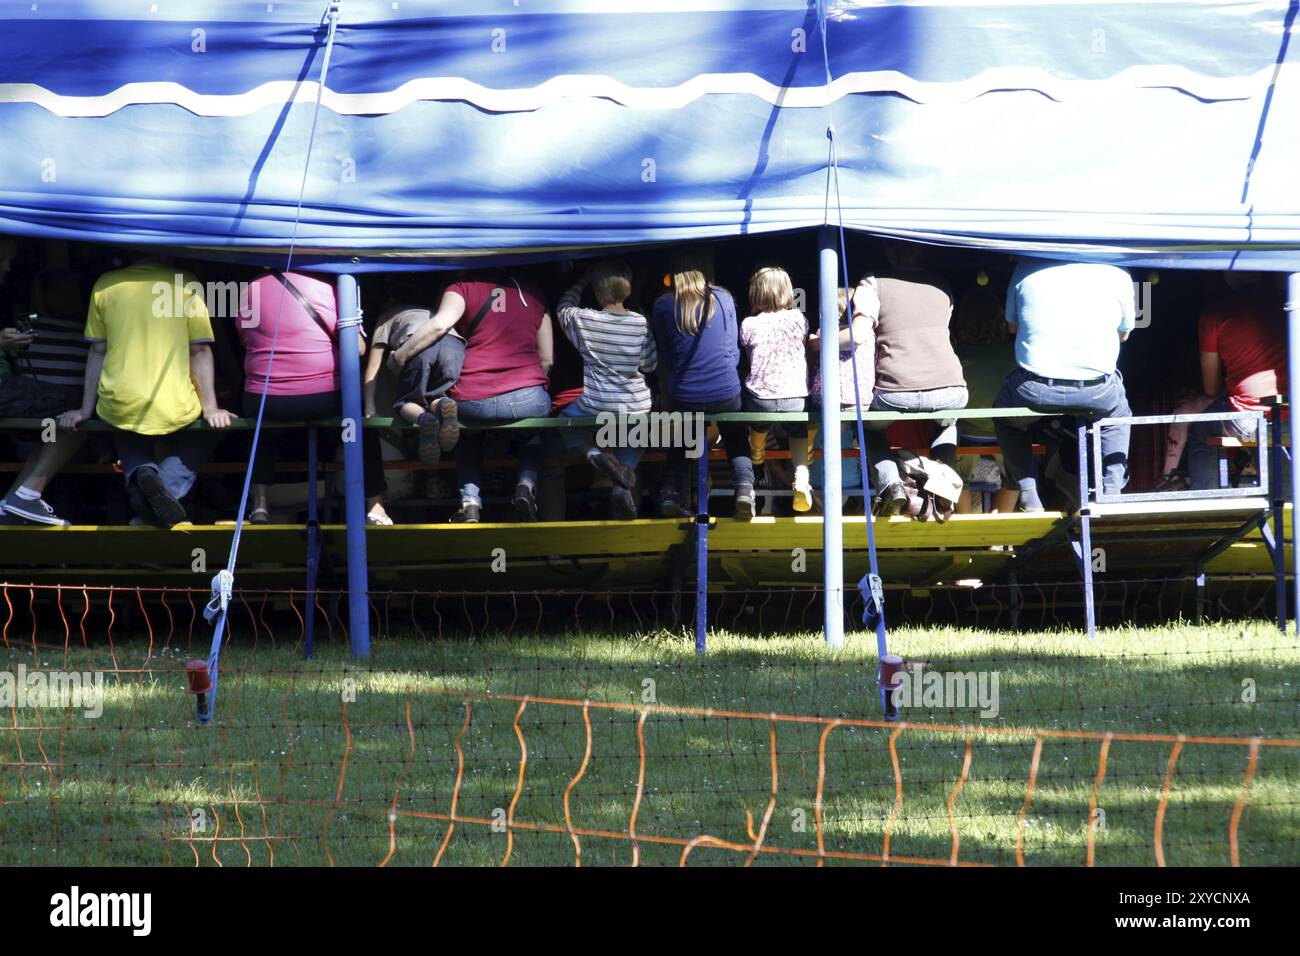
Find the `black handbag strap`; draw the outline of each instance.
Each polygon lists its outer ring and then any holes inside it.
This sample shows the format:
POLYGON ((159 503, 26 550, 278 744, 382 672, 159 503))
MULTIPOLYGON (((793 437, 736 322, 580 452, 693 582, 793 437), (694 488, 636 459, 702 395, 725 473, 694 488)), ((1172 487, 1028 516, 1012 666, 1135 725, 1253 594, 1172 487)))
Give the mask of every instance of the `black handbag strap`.
POLYGON ((333 333, 321 315, 311 304, 299 289, 282 273, 276 273, 276 277, 286 289, 325 333, 328 337, 333 338, 333 333))
POLYGON ((468 326, 464 337, 467 347, 475 332, 491 307, 500 287, 494 287, 468 326))

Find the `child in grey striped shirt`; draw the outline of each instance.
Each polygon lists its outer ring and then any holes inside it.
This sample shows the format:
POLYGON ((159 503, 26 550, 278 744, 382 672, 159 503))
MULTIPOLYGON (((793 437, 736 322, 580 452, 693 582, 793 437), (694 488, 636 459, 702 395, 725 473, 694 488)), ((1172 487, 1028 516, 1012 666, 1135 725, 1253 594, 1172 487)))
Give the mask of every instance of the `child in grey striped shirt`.
MULTIPOLYGON (((619 415, 640 414, 650 411, 653 397, 643 375, 657 369, 657 350, 645 316, 624 306, 632 288, 632 273, 626 262, 620 260, 598 262, 561 296, 556 314, 566 336, 582 356, 584 363, 583 395, 562 410, 562 416, 585 417, 608 413, 619 415), (598 308, 583 308, 580 304, 583 290, 590 283, 598 308)), ((567 448, 581 448, 595 468, 610 475, 615 483, 611 497, 611 513, 616 519, 636 518, 637 508, 631 489, 635 483, 635 469, 643 450, 636 448, 614 448, 603 450, 596 446, 594 434, 588 430, 560 429, 560 435, 567 448)))

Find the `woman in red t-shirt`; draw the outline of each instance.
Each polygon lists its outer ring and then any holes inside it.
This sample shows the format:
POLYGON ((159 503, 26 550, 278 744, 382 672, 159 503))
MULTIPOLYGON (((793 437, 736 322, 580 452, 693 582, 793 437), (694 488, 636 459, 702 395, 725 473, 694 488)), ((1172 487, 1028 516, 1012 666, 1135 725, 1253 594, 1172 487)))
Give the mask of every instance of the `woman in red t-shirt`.
MULTIPOLYGON (((466 341, 466 354, 459 380, 448 394, 456 402, 458 417, 466 424, 511 422, 526 418, 549 416, 551 403, 546 382, 553 359, 551 318, 537 286, 504 273, 468 277, 449 286, 443 294, 437 313, 393 353, 391 361, 399 368, 412 357, 454 328, 466 341)), ((451 521, 458 523, 476 523, 480 520, 483 449, 483 431, 471 429, 462 432, 454 457, 462 506, 451 521)), ((529 517, 536 518, 535 492, 543 456, 541 437, 535 433, 525 437, 519 455, 516 507, 529 517)))

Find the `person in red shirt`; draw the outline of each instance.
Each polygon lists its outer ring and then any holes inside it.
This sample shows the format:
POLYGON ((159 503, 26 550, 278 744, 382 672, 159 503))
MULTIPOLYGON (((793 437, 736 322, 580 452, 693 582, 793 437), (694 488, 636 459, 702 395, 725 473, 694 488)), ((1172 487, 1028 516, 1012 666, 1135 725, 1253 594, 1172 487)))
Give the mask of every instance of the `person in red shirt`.
MULTIPOLYGON (((547 376, 553 361, 551 319, 538 286, 502 272, 467 277, 445 289, 437 312, 390 355, 390 361, 398 373, 407 361, 454 329, 467 343, 459 379, 448 394, 457 404, 459 420, 468 423, 500 423, 550 415, 551 402, 547 389, 547 376)), ((460 435, 455 457, 462 506, 451 521, 459 523, 479 523, 482 503, 483 432, 471 429, 460 435)), ((527 435, 519 451, 518 483, 515 496, 517 509, 535 520, 537 479, 543 456, 540 435, 527 435)))
MULTIPOLYGON (((1286 351, 1286 328, 1281 289, 1264 274, 1226 272, 1224 277, 1233 294, 1207 308, 1198 322, 1203 387, 1207 400, 1205 412, 1262 411, 1262 398, 1287 392, 1286 351)), ((1255 441, 1256 422, 1242 419, 1191 423, 1188 432, 1188 470, 1191 489, 1199 490, 1218 488, 1218 449, 1208 446, 1208 437, 1224 435, 1255 441)))

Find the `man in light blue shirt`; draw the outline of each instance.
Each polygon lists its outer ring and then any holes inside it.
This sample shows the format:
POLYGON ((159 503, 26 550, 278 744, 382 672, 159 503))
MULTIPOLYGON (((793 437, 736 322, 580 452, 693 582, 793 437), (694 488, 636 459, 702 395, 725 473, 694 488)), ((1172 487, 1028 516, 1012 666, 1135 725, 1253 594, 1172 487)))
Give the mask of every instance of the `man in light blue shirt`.
MULTIPOLYGON (((1120 347, 1134 327, 1136 306, 1132 280, 1126 270, 1113 265, 1022 259, 1013 274, 1006 301, 1006 321, 1016 335, 1015 352, 1019 368, 1009 375, 993 404, 997 407, 1028 407, 1040 412, 1067 414, 1089 419, 1131 416, 1122 377, 1116 368, 1120 347)), ((1020 511, 1043 510, 1037 489, 1037 468, 1032 452, 1032 419, 999 419, 994 421, 1008 474, 1020 489, 1020 511)), ((1108 425, 1101 428, 1103 488, 1107 494, 1120 494, 1128 479, 1129 426, 1108 425)))

